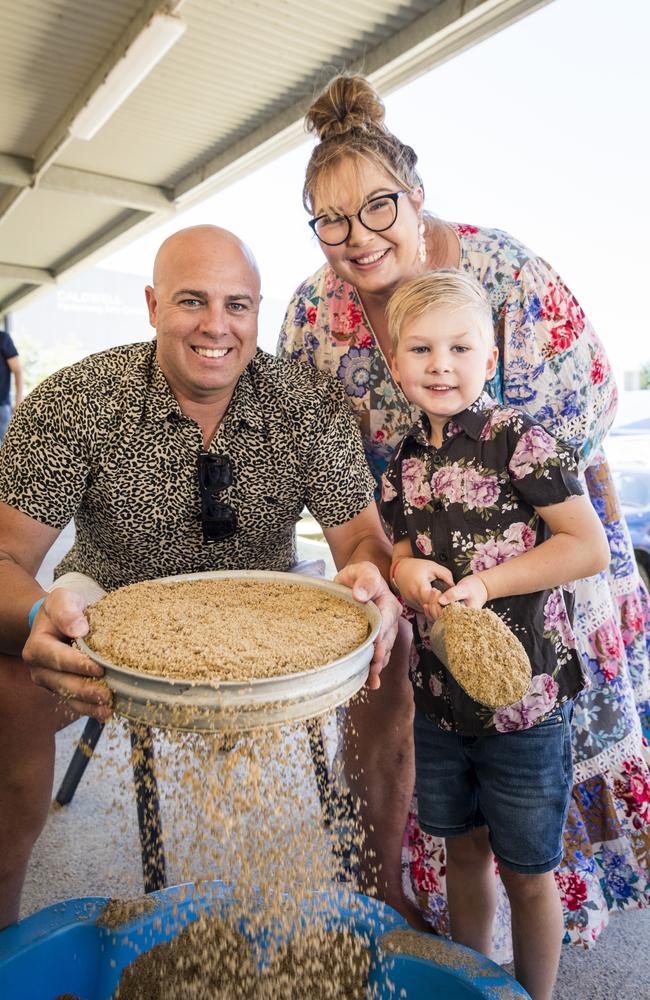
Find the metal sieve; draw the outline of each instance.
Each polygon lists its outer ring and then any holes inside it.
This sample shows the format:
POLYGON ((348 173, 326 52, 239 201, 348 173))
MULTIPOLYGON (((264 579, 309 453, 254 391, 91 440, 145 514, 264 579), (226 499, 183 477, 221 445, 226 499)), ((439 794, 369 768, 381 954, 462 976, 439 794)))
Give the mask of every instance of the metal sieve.
POLYGON ((366 682, 373 653, 373 644, 380 630, 381 614, 374 603, 362 604, 354 600, 350 589, 327 580, 298 574, 268 571, 213 571, 201 573, 176 575, 153 581, 159 583, 199 580, 251 580, 318 588, 357 606, 368 617, 368 636, 362 644, 343 657, 303 672, 256 680, 215 682, 174 680, 116 665, 92 650, 83 639, 75 640, 82 652, 104 668, 106 681, 113 692, 113 711, 132 720, 167 729, 236 732, 301 720, 322 714, 349 700, 366 682))

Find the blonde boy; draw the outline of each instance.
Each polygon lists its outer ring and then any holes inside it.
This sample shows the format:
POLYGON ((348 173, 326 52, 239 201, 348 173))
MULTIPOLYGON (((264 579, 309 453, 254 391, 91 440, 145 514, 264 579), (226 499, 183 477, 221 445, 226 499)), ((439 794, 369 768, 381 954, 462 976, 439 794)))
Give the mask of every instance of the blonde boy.
POLYGON ((515 974, 535 1000, 551 1000, 563 931, 561 906, 552 872, 562 857, 562 837, 572 784, 570 726, 573 700, 586 684, 571 628, 572 601, 561 586, 604 569, 610 556, 605 534, 582 488, 572 454, 522 411, 498 405, 483 389, 497 372, 498 356, 489 301, 483 288, 464 272, 439 269, 402 286, 390 300, 387 313, 393 348, 392 371, 407 398, 421 414, 400 444, 383 479, 381 513, 394 541, 391 577, 394 588, 413 611, 415 657, 411 672, 415 701, 416 778, 420 826, 425 832, 446 838, 448 901, 453 939, 488 953, 495 905, 494 854, 511 903, 515 974), (522 702, 493 712, 468 698, 430 650, 427 631, 447 603, 458 600, 475 609, 488 604, 516 633, 530 657, 533 679, 522 702), (442 596, 430 584, 442 579, 451 588, 442 596))

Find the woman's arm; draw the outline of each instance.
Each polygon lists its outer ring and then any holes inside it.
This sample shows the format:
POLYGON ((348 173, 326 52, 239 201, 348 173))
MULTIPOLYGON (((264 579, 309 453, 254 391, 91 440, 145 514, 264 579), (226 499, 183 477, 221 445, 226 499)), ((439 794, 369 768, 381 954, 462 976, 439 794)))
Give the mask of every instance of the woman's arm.
POLYGON ((595 330, 575 297, 556 272, 540 257, 530 257, 516 273, 503 306, 500 321, 502 336, 502 391, 504 403, 523 409, 557 438, 575 450, 581 469, 589 465, 591 457, 599 448, 613 420, 616 411, 617 393, 610 363, 595 330))

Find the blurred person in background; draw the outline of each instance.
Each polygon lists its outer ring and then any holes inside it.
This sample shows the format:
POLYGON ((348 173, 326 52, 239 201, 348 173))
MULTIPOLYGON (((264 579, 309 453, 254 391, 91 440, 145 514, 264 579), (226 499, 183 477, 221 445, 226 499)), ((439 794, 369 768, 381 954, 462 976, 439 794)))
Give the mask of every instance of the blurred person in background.
POLYGON ((7 331, 0 330, 0 444, 3 439, 13 412, 23 399, 23 380, 21 363, 14 342, 7 331), (11 400, 11 380, 12 374, 14 381, 13 406, 11 400))

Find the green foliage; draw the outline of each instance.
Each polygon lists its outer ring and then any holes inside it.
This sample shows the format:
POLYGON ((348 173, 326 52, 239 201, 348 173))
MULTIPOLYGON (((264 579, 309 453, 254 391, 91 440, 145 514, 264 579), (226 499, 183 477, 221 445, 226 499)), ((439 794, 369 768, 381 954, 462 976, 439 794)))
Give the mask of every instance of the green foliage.
POLYGON ((85 356, 85 352, 80 344, 79 340, 69 335, 57 340, 55 344, 45 346, 41 340, 37 340, 29 331, 23 329, 18 333, 12 335, 20 358, 24 379, 25 395, 52 373, 71 364, 85 356))
POLYGON ((640 380, 639 385, 640 389, 650 389, 650 360, 644 363, 640 368, 640 380))

